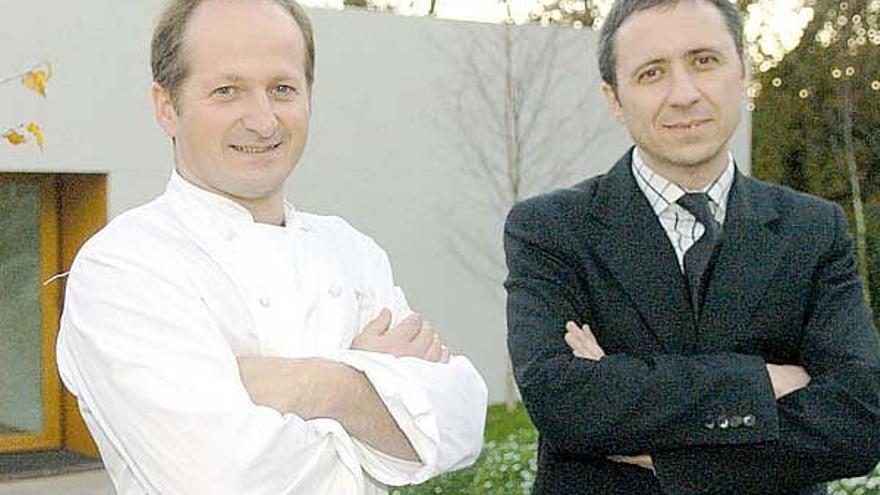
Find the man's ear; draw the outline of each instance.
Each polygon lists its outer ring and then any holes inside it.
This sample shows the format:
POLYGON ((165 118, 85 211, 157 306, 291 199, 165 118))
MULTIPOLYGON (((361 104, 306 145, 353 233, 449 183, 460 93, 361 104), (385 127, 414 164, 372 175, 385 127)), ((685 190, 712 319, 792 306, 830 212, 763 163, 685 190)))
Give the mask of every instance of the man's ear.
POLYGON ((752 66, 751 61, 749 57, 745 57, 744 59, 741 59, 742 77, 742 86, 745 91, 750 85, 752 77, 752 66))
POLYGON ((621 123, 624 123, 624 118, 621 105, 620 103, 614 87, 607 83, 603 82, 602 85, 602 91, 612 115, 621 123))
POLYGON ((178 115, 171 96, 166 89, 157 83, 153 81, 150 91, 155 117, 157 122, 167 135, 173 139, 176 135, 176 127, 178 115))

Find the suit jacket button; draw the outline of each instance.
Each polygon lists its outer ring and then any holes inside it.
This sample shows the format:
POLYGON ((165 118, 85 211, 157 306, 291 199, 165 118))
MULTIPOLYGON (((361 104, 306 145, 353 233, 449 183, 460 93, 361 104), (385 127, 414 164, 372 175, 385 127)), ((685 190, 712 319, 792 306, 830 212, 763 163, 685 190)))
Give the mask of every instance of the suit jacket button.
POLYGON ((730 426, 733 428, 737 428, 743 424, 743 417, 736 415, 734 415, 730 417, 730 426))
POLYGON ((718 425, 718 427, 722 429, 726 429, 730 426, 730 422, 729 418, 725 415, 720 415, 722 416, 719 416, 717 421, 718 425))
POLYGON ((744 426, 749 427, 753 427, 756 422, 756 417, 750 414, 749 415, 745 415, 742 419, 743 423, 744 426))

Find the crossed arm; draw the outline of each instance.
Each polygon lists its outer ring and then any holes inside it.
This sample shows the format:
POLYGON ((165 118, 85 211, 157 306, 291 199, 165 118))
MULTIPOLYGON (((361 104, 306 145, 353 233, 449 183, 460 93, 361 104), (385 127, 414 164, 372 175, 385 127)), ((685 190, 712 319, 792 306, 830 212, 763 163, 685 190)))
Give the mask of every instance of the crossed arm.
MULTIPOLYGON (((414 448, 392 417, 389 411, 364 373, 340 362, 322 358, 243 357, 238 359, 242 380, 254 404, 267 406, 283 413, 292 413, 304 419, 329 418, 336 420, 354 437, 391 456, 412 461, 420 460, 414 448)), ((385 353, 400 357, 415 357, 434 362, 449 362, 450 352, 428 321, 417 315, 411 315, 390 329, 391 312, 384 308, 353 341, 352 349, 385 353)))
MULTIPOLYGON (((567 321, 565 328, 566 332, 564 337, 565 341, 571 349, 574 356, 579 358, 597 362, 605 357, 605 353, 598 342, 589 325, 585 324, 579 327, 575 322, 567 321)), ((773 387, 775 399, 778 399, 795 391, 804 388, 809 384, 810 376, 802 366, 794 365, 779 365, 767 363, 766 368, 773 387)), ((607 457, 612 461, 630 464, 647 469, 654 470, 653 461, 649 453, 634 456, 614 455, 607 457)))
MULTIPOLYGON (((603 462, 608 459, 654 465, 663 490, 678 493, 718 492, 761 493, 861 474, 873 468, 880 454, 880 438, 875 434, 880 415, 880 371, 877 336, 863 302, 842 212, 836 211, 831 242, 825 242, 812 278, 811 299, 803 320, 795 341, 798 367, 769 365, 760 355, 726 351, 687 355, 658 352, 628 339, 646 335, 636 312, 607 299, 626 296, 599 280, 597 286, 611 289, 598 293, 589 285, 579 261, 588 258, 582 245, 560 243, 558 232, 568 233, 568 226, 546 224, 561 215, 557 205, 535 202, 515 207, 508 218, 505 241, 508 263, 508 344, 524 401, 550 452, 603 462), (573 319, 613 321, 619 328, 600 328, 600 335, 615 336, 619 350, 606 355, 598 342, 577 354, 563 339, 567 320, 573 319), (725 428, 712 421, 726 414, 749 415, 757 420, 749 427, 725 428), (597 313, 601 308, 614 313, 597 313)), ((586 332, 568 337, 576 344, 579 337, 591 340, 586 332)), ((601 277, 602 265, 592 267, 601 277)))
MULTIPOLYGON (((353 341, 352 350, 340 349, 339 362, 317 359, 238 358, 215 317, 189 284, 212 284, 211 273, 191 272, 176 263, 149 263, 163 247, 146 242, 93 244, 78 255, 68 286, 57 351, 62 379, 78 398, 89 425, 124 483, 136 483, 150 493, 287 493, 293 491, 350 492, 368 476, 380 483, 395 485, 417 483, 442 472, 466 466, 476 460, 481 444, 486 398, 485 384, 464 356, 450 357, 428 323, 415 317, 399 328, 388 329, 390 316, 386 310, 353 341), (396 359, 392 356, 417 356, 424 359, 396 359), (428 360, 450 360, 445 366, 428 360), (420 459, 420 464, 402 461, 420 459)), ((236 291, 216 291, 222 296, 210 304, 236 304, 236 291)))

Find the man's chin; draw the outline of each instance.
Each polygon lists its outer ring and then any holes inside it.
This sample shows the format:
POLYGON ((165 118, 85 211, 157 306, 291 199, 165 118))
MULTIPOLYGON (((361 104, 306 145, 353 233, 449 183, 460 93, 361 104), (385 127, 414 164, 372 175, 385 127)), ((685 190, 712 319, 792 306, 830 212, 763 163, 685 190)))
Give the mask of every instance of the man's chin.
POLYGON ((674 166, 686 169, 696 169, 713 166, 720 158, 718 157, 726 156, 726 150, 724 146, 718 146, 707 149, 705 148, 696 147, 690 150, 686 149, 676 153, 672 153, 662 157, 664 161, 674 166))

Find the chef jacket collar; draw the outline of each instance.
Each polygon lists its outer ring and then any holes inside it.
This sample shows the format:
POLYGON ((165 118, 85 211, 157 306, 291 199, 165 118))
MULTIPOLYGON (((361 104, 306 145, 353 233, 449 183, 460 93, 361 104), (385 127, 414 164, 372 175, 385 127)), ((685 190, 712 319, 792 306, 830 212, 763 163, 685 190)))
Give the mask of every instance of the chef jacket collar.
MULTIPOLYGON (((174 169, 171 174, 166 190, 173 198, 182 200, 190 207, 189 214, 199 218, 201 224, 210 228, 223 235, 227 235, 231 232, 237 232, 257 225, 264 227, 256 222, 248 209, 231 199, 198 187, 185 179, 174 169)), ((285 224, 283 228, 289 230, 295 227, 299 230, 310 231, 302 225, 294 207, 285 200, 284 204, 285 212, 285 224)))

